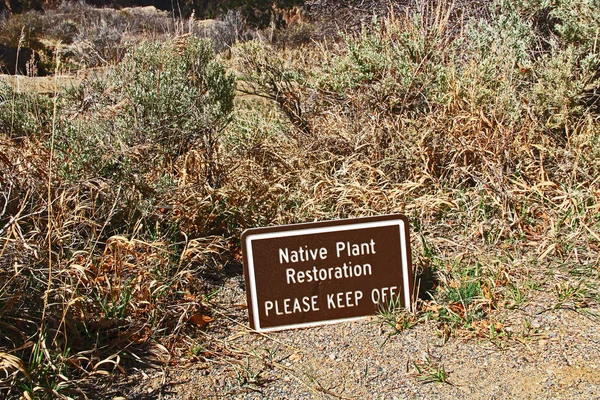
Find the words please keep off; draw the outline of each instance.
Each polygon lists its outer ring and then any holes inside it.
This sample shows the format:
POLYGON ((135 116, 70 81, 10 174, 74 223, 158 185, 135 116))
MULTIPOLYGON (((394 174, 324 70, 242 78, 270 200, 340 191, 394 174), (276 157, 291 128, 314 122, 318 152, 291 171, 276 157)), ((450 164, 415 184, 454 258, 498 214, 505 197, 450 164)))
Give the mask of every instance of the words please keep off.
MULTIPOLYGON (((311 248, 306 245, 291 249, 287 247, 278 249, 279 264, 285 268, 285 278, 288 285, 355 278, 372 275, 372 265, 368 263, 354 263, 351 258, 360 256, 373 255, 377 252, 375 239, 371 239, 367 242, 355 243, 344 241, 335 242, 335 248, 330 252, 327 247, 311 248), (319 260, 327 260, 331 253, 334 257, 333 266, 322 268, 313 267, 305 270, 299 270, 289 265, 308 263, 319 260)), ((318 311, 325 307, 330 310, 358 306, 361 301, 370 301, 374 304, 387 303, 399 296, 399 289, 397 285, 372 289, 367 300, 362 290, 355 290, 332 293, 326 295, 324 304, 320 304, 319 295, 296 297, 291 297, 275 300, 267 300, 263 302, 264 311, 266 316, 273 314, 280 315, 318 311)))

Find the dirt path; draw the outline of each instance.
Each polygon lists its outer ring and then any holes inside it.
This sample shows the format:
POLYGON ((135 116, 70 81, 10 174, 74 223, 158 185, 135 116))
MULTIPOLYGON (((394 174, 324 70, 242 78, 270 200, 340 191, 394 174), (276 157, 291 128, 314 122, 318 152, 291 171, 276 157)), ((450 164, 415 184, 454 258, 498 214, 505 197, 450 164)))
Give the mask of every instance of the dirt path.
POLYGON ((380 317, 372 317, 363 321, 265 334, 252 333, 248 329, 242 278, 234 277, 229 280, 213 302, 214 321, 204 337, 205 353, 200 353, 198 358, 186 361, 158 370, 135 372, 109 388, 111 396, 123 396, 127 398, 190 399, 210 398, 271 399, 402 399, 406 398, 513 399, 545 398, 560 399, 600 399, 600 331, 594 318, 566 308, 550 310, 554 299, 543 291, 533 292, 523 308, 503 311, 496 315, 497 327, 483 326, 479 335, 458 335, 445 341, 442 334, 433 322, 422 322, 411 328, 398 333, 384 323, 380 317))

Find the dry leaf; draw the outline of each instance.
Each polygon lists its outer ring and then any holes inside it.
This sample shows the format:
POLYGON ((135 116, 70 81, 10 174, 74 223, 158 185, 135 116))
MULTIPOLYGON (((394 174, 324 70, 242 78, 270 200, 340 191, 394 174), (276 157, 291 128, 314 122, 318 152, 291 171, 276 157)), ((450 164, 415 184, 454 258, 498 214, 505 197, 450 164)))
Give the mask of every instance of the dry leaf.
POLYGON ((185 301, 193 302, 197 302, 197 297, 194 295, 188 292, 185 292, 183 296, 185 301))
POLYGON ((198 326, 197 327, 201 328, 209 323, 214 319, 209 316, 201 314, 203 313, 198 312, 191 316, 188 321, 189 321, 193 323, 198 326))

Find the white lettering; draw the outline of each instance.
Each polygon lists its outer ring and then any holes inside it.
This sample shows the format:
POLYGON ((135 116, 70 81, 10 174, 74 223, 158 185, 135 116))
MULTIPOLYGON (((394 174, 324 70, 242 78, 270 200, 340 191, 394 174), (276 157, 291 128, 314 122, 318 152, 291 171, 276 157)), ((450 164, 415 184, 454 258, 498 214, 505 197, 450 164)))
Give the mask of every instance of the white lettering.
POLYGON ((328 253, 325 247, 310 249, 305 245, 304 247, 300 246, 297 250, 290 250, 287 248, 281 249, 283 248, 278 249, 279 251, 279 260, 280 264, 289 263, 305 262, 310 261, 315 261, 319 259, 323 260, 327 258, 328 253))
POLYGON ((371 295, 371 299, 374 304, 382 303, 384 304, 388 303, 393 299, 395 300, 399 295, 397 286, 390 287, 384 287, 380 289, 373 289, 371 295))
POLYGON ((279 250, 279 258, 280 264, 283 264, 284 262, 284 257, 285 259, 285 263, 289 263, 289 253, 287 248, 284 249, 286 250, 280 249, 279 250))
POLYGON ((291 268, 287 268, 286 271, 286 276, 287 282, 289 285, 292 280, 294 284, 295 282, 296 284, 295 275, 295 270, 291 268))
POLYGON ((323 260, 327 258, 327 248, 323 247, 319 249, 319 257, 323 260))
POLYGON ((320 269, 319 272, 319 279, 322 281, 327 279, 328 274, 326 269, 320 269))
POLYGON ((315 311, 319 311, 318 302, 318 294, 313 296, 307 296, 299 298, 287 298, 282 300, 268 301, 264 302, 265 315, 268 317, 273 310, 276 315, 286 315, 305 312, 315 311))
POLYGON ((338 258, 342 256, 342 254, 348 256, 361 256, 365 255, 376 254, 375 247, 375 242, 372 238, 369 242, 358 243, 342 242, 336 242, 336 254, 338 258))
POLYGON ((340 256, 341 251, 345 249, 345 243, 343 242, 336 242, 336 252, 338 259, 340 256))
POLYGON ((297 271, 292 268, 286 268, 285 272, 287 284, 292 284, 308 282, 314 282, 337 279, 349 278, 372 275, 372 267, 369 263, 352 265, 348 263, 345 263, 341 266, 337 267, 321 268, 319 269, 315 266, 308 270, 304 271, 297 271))
POLYGON ((363 294, 362 291, 349 291, 347 292, 340 292, 332 294, 327 294, 327 303, 328 309, 336 309, 350 307, 358 306, 359 300, 363 298, 363 294))
POLYGON ((273 302, 271 301, 265 301, 265 312, 266 316, 269 316, 269 310, 272 310, 273 308, 273 302))
POLYGON ((335 305, 335 303, 333 301, 333 294, 328 294, 327 297, 327 303, 328 309, 336 308, 335 305))

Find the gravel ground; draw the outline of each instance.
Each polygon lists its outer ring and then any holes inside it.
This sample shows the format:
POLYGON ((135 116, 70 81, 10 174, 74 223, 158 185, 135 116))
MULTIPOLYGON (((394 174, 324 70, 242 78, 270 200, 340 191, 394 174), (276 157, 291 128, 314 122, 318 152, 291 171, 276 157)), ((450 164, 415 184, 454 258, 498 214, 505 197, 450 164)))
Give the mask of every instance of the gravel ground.
POLYGON ((246 310, 239 306, 246 302, 241 277, 230 278, 214 301, 215 319, 206 332, 206 348, 217 349, 217 355, 179 363, 161 370, 135 371, 121 381, 111 397, 122 396, 129 399, 193 399, 216 398, 249 399, 394 399, 433 398, 480 399, 600 399, 600 334, 596 321, 569 309, 547 310, 552 300, 542 292, 535 292, 522 309, 503 311, 494 316, 504 326, 504 335, 497 339, 469 337, 460 334, 445 341, 434 322, 424 322, 395 335, 377 316, 360 321, 265 334, 252 333, 248 328, 246 310))

